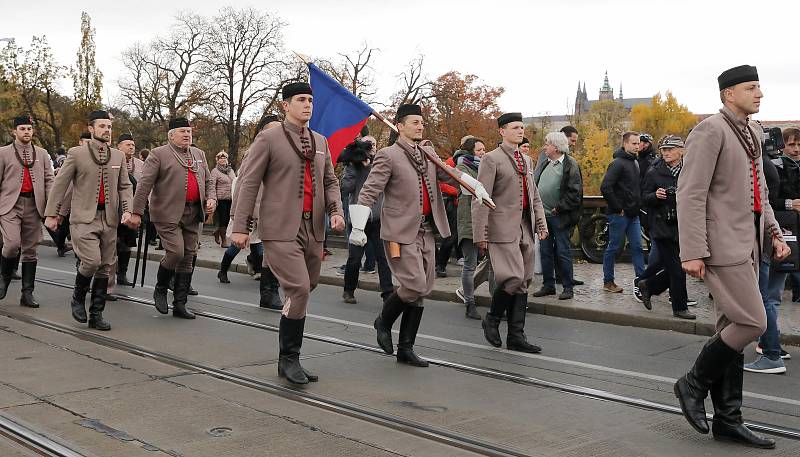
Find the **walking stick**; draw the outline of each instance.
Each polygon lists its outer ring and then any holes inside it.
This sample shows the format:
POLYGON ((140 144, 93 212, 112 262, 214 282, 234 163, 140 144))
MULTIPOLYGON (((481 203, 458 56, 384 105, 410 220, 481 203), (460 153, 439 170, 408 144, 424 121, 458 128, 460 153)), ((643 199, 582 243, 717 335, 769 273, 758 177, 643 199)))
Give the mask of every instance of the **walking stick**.
MULTIPOLYGON (((138 230, 137 250, 134 273, 133 282, 132 288, 136 288, 135 287, 137 280, 140 261, 142 252, 142 248, 143 240, 145 232, 145 228, 141 223, 138 230)), ((148 243, 145 240, 144 243, 148 243)))
POLYGON ((149 219, 149 211, 146 207, 142 220, 142 224, 145 224, 145 240, 143 252, 143 259, 141 273, 141 281, 140 286, 144 288, 145 275, 147 263, 147 253, 149 246, 152 234, 151 233, 149 219))

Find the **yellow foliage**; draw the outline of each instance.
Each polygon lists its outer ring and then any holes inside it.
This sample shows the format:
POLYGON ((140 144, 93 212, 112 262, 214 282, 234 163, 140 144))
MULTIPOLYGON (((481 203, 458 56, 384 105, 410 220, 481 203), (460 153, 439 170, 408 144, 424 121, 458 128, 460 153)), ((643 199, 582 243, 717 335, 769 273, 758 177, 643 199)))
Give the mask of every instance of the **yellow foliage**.
POLYGON ((660 93, 654 96, 650 104, 634 106, 631 114, 632 130, 651 134, 656 142, 665 135, 670 134, 678 135, 685 139, 689 131, 698 123, 697 116, 690 112, 686 106, 680 104, 672 93, 668 91, 663 99, 660 93))
POLYGON ((612 161, 613 149, 609 142, 609 131, 605 130, 601 128, 593 122, 585 123, 582 131, 581 129, 582 147, 574 156, 578 162, 582 171, 584 190, 584 195, 600 195, 600 186, 609 163, 612 161))

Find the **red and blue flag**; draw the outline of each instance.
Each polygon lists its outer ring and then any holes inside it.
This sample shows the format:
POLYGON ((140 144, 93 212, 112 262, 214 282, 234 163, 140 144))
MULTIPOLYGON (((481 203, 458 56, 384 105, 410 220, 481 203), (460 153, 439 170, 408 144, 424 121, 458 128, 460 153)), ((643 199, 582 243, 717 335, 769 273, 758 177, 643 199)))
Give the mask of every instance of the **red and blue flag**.
POLYGON ((332 161, 335 165, 343 149, 356 138, 372 112, 371 107, 365 103, 312 63, 309 63, 309 83, 312 87, 313 93, 313 113, 308 126, 313 130, 323 135, 327 138, 332 161))

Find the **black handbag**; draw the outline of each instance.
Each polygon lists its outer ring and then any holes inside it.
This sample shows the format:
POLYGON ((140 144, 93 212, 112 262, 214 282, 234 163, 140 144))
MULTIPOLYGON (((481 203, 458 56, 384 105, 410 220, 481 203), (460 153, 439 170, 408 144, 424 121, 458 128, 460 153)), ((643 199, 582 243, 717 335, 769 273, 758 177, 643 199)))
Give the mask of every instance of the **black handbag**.
POLYGON ((798 233, 800 233, 800 213, 793 211, 774 211, 775 217, 783 232, 783 238, 791 250, 790 254, 787 258, 780 261, 773 260, 772 265, 773 270, 780 272, 793 272, 800 271, 800 246, 798 243, 798 233))

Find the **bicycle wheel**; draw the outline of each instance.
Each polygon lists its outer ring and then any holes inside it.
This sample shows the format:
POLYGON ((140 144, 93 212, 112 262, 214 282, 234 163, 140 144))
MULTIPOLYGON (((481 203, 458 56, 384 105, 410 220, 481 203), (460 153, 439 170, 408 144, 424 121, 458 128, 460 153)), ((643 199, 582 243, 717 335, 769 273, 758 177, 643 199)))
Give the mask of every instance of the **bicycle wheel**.
POLYGON ((594 263, 602 263, 604 253, 608 244, 608 221, 606 216, 601 213, 590 218, 580 229, 580 245, 584 258, 588 261, 594 263))

